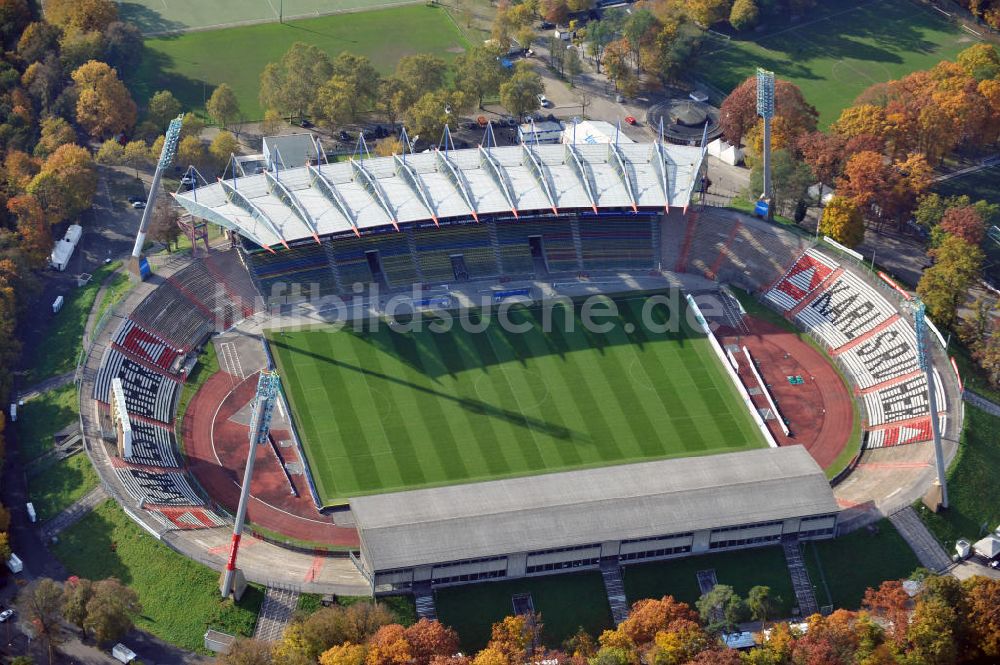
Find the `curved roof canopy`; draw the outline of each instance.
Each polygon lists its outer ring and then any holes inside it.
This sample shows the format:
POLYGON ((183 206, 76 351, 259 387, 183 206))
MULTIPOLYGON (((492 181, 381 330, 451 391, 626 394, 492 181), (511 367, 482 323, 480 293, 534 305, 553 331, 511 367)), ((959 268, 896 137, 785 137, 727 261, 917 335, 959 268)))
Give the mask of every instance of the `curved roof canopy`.
POLYGON ((269 247, 346 232, 359 232, 408 223, 540 211, 687 207, 703 157, 700 147, 633 143, 616 146, 581 144, 568 149, 562 145, 513 146, 421 153, 284 169, 279 172, 241 176, 173 195, 191 214, 236 231, 259 245, 269 247))

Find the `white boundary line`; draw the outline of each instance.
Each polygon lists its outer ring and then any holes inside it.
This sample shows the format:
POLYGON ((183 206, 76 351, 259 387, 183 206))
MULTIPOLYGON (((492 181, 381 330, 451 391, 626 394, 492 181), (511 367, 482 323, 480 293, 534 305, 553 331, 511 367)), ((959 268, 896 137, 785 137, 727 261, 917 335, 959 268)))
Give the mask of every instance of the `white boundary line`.
POLYGON ((786 436, 790 436, 790 432, 784 421, 784 419, 762 377, 756 367, 748 347, 744 345, 742 349, 747 359, 750 369, 763 392, 772 410, 775 414, 779 425, 786 436))

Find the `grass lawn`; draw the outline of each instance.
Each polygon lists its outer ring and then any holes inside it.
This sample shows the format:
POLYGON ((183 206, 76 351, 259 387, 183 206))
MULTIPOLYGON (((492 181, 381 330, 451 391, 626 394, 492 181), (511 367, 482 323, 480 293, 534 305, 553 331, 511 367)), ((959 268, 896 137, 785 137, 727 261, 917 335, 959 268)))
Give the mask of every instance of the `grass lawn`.
POLYGON ((115 502, 108 500, 79 522, 63 532, 53 551, 70 573, 95 580, 114 576, 136 591, 145 610, 137 622, 137 626, 181 648, 204 653, 203 636, 206 629, 210 628, 237 635, 251 636, 263 596, 262 589, 252 585, 237 606, 231 600, 221 601, 218 592, 218 573, 175 552, 149 535, 131 520, 115 502))
POLYGON ((53 517, 99 485, 99 479, 86 454, 81 452, 63 460, 49 464, 36 475, 28 476, 28 492, 38 515, 38 519, 43 522, 53 517))
POLYGON ((98 321, 106 310, 118 304, 125 296, 134 284, 127 271, 121 270, 113 275, 105 293, 101 300, 97 306, 97 311, 95 315, 98 321))
POLYGON ((182 429, 183 419, 190 401, 207 380, 220 370, 217 354, 213 343, 209 342, 205 347, 205 351, 200 354, 197 362, 191 371, 186 382, 182 385, 182 389, 178 404, 175 423, 175 435, 179 448, 183 453, 182 429))
POLYGON ((26 402, 19 410, 16 424, 21 464, 26 464, 52 449, 54 443, 53 434, 77 422, 79 411, 76 388, 75 384, 71 383, 65 386, 44 393, 26 402))
POLYGON ((953 552, 954 541, 962 537, 974 542, 991 529, 995 529, 1000 522, 1000 486, 996 479, 996 472, 1000 467, 1000 419, 965 403, 966 419, 958 454, 948 473, 949 508, 937 514, 932 513, 921 506, 917 507, 917 512, 949 553, 953 552))
MULTIPOLYGON (((813 337, 804 334, 789 321, 779 314, 766 306, 743 290, 735 287, 729 287, 740 302, 746 312, 751 316, 786 330, 796 333, 797 337, 807 343, 828 360, 829 364, 835 369, 845 385, 850 386, 837 364, 830 359, 826 348, 818 343, 813 337)), ((828 479, 832 479, 845 469, 854 457, 860 450, 862 435, 861 419, 857 402, 853 401, 854 416, 852 430, 848 443, 830 465, 824 469, 825 474, 828 479)))
MULTIPOLYGON (((406 627, 417 622, 416 610, 413 598, 407 595, 405 596, 385 596, 377 599, 377 603, 386 607, 394 614, 396 622, 406 627)), ((322 608, 322 594, 300 593, 295 610, 302 615, 309 615, 322 608)), ((371 597, 341 596, 336 596, 336 603, 341 606, 346 607, 359 602, 371 602, 371 597)))
POLYGON ((439 589, 435 593, 436 608, 439 620, 458 631, 463 652, 471 653, 484 647, 490 637, 492 624, 514 613, 511 599, 514 594, 530 593, 535 611, 541 613, 543 626, 543 643, 555 649, 581 627, 594 636, 613 625, 602 579, 598 571, 587 572, 540 577, 439 589))
POLYGON ((878 533, 874 534, 862 529, 835 539, 803 544, 803 556, 820 605, 834 604, 835 608, 858 609, 867 587, 876 587, 883 581, 908 577, 920 564, 912 550, 886 518, 877 523, 878 533))
POLYGON ((729 552, 714 553, 664 561, 630 565, 623 568, 623 578, 627 599, 630 604, 645 598, 659 598, 669 594, 679 601, 687 603, 693 608, 700 595, 696 572, 703 570, 714 569, 719 583, 731 585, 737 593, 744 598, 752 586, 763 585, 770 587, 774 596, 779 596, 778 611, 781 618, 790 616, 795 599, 790 577, 782 549, 776 546, 729 552))
POLYGON ((880 0, 876 2, 851 1, 821 3, 795 21, 771 17, 760 33, 750 33, 728 40, 712 37, 706 43, 692 77, 704 79, 727 93, 753 73, 758 66, 774 71, 779 78, 787 79, 799 86, 805 97, 820 113, 820 126, 824 127, 837 119, 841 110, 851 104, 857 95, 872 84, 900 78, 913 71, 927 69, 945 59, 953 59, 958 52, 975 43, 975 38, 935 13, 931 7, 908 0, 880 0))
MULTIPOLYGON (((476 334, 457 321, 446 333, 432 332, 427 320, 420 331, 394 332, 382 321, 374 331, 316 329, 294 332, 270 332, 268 336, 322 500, 329 505, 355 495, 647 460, 738 451, 766 445, 705 338, 683 322, 684 300, 676 293, 670 310, 659 304, 652 308, 652 323, 677 330, 665 333, 643 324, 642 311, 648 295, 602 299, 601 311, 608 314, 613 303, 618 314, 600 319, 611 326, 605 334, 584 330, 581 303, 556 305, 548 317, 541 306, 512 308, 509 318, 519 331, 491 316, 476 334)), ((465 321, 479 325, 483 313, 473 310, 465 321)))
MULTIPOLYGON (((186 109, 203 111, 205 102, 215 87, 224 82, 233 88, 244 116, 251 121, 264 116, 258 100, 259 77, 266 64, 278 61, 294 42, 302 41, 317 46, 334 57, 345 51, 369 57, 379 72, 390 73, 402 56, 420 53, 432 53, 451 61, 467 45, 467 41, 443 8, 420 4, 360 13, 342 14, 309 19, 247 26, 147 39, 141 64, 127 77, 133 96, 142 106, 157 90, 170 89, 186 109)), ((214 7, 201 3, 205 9, 219 16, 214 7)))
POLYGON ((75 288, 65 295, 65 303, 59 313, 46 320, 48 324, 44 330, 26 330, 24 339, 36 339, 36 344, 25 352, 25 366, 29 368, 27 381, 30 385, 50 377, 62 374, 74 370, 81 350, 83 332, 89 315, 102 282, 113 272, 120 267, 121 263, 117 261, 100 268, 93 273, 90 282, 82 288, 75 288))

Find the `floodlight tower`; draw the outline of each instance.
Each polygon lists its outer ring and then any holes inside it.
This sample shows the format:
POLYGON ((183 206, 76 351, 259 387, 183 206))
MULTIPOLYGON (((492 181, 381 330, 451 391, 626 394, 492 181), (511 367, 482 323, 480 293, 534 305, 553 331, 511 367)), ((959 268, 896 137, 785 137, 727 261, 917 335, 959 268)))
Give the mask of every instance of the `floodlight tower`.
POLYGON ((144 210, 129 264, 129 271, 141 281, 149 275, 148 263, 142 252, 154 203, 158 194, 162 173, 172 162, 175 155, 181 129, 183 116, 179 115, 171 121, 167 130, 144 210))
POLYGON ((265 370, 260 373, 256 394, 252 403, 252 413, 249 431, 249 449, 234 526, 229 557, 220 586, 221 596, 225 598, 232 594, 236 600, 240 598, 247 583, 241 572, 235 567, 250 494, 250 486, 258 447, 267 443, 273 413, 280 387, 280 383, 276 372, 272 370, 265 370))
MULTIPOLYGON (((775 76, 773 72, 758 68, 756 76, 757 86, 757 113, 763 120, 763 188, 762 197, 770 202, 772 198, 771 167, 771 124, 774 113, 775 101, 775 76)), ((768 208, 770 215, 770 204, 768 208)))
POLYGON ((946 482, 944 457, 941 440, 932 360, 928 345, 927 325, 925 319, 925 304, 916 296, 912 305, 914 316, 919 362, 921 368, 925 373, 928 390, 928 398, 930 413, 931 430, 934 447, 937 477, 937 484, 940 489, 940 504, 942 508, 948 509, 948 496, 946 482))

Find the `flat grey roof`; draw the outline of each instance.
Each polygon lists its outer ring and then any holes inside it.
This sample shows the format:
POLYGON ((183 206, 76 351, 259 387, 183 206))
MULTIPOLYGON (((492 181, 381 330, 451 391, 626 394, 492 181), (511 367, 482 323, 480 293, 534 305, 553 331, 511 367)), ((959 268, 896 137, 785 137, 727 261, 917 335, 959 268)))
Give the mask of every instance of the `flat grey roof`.
POLYGON ((838 512, 839 508, 822 469, 801 445, 708 456, 647 462, 353 498, 350 502, 372 569, 376 571, 615 540, 639 538, 838 512))

